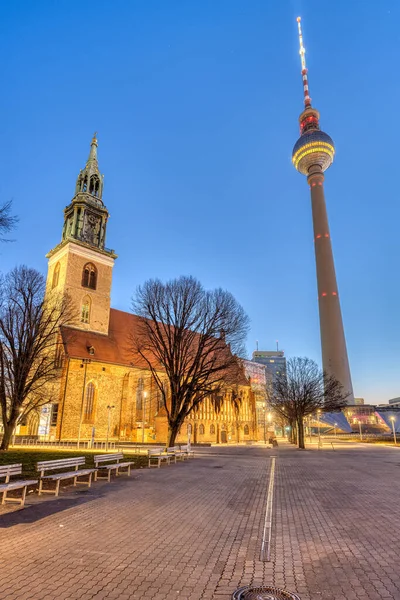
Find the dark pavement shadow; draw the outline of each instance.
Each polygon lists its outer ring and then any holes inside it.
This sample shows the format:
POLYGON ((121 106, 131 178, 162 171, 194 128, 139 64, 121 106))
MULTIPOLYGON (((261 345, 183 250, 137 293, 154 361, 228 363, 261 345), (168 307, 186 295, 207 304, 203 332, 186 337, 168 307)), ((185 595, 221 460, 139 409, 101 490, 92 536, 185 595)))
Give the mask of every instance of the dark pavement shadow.
POLYGON ((91 501, 96 500, 104 495, 97 490, 96 494, 92 494, 88 491, 77 492, 76 496, 65 498, 60 497, 40 502, 40 500, 30 505, 26 504, 24 508, 19 509, 6 513, 0 514, 0 529, 3 529, 26 523, 34 523, 54 514, 59 513, 76 506, 85 504, 91 501))

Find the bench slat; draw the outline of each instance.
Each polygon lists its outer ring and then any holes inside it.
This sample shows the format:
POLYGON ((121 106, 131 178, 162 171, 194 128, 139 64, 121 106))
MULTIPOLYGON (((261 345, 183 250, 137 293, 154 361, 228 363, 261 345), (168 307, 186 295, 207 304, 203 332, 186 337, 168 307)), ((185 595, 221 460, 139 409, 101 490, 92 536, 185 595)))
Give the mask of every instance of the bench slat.
POLYGON ((22 473, 22 462, 21 464, 17 464, 5 465, 0 466, 0 477, 5 477, 22 473))
POLYGON ((92 473, 96 471, 96 469, 85 469, 83 470, 73 471, 48 475, 43 476, 41 479, 49 479, 53 480, 66 479, 76 477, 78 477, 82 475, 92 473))
POLYGON ((72 458, 64 459, 49 461, 42 461, 37 463, 37 471, 57 470, 55 469, 69 468, 74 466, 85 465, 85 457, 78 457, 76 458, 72 458))
POLYGON ((131 462, 118 463, 110 464, 106 464, 99 466, 99 469, 112 469, 124 467, 135 464, 134 463, 133 461, 131 462))
POLYGON ((6 484, 0 484, 0 492, 2 492, 8 490, 18 489, 29 485, 34 485, 38 483, 38 480, 24 480, 19 481, 12 481, 6 484))
POLYGON ((119 460, 123 459, 123 454, 121 453, 117 453, 119 454, 115 454, 103 455, 105 454, 99 455, 95 455, 94 458, 94 462, 97 463, 113 461, 119 460))

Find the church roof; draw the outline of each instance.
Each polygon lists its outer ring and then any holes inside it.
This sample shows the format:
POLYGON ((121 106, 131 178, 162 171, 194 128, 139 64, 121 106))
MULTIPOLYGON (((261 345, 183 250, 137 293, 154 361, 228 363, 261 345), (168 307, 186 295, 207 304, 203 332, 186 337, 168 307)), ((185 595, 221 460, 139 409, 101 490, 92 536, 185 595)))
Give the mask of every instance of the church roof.
MULTIPOLYGON (((60 328, 65 351, 68 357, 77 359, 90 358, 95 361, 135 368, 147 369, 149 368, 145 360, 133 350, 133 339, 141 334, 142 329, 140 317, 134 314, 110 308, 109 334, 106 335, 99 333, 77 329, 64 326, 60 328)), ((250 385, 238 360, 238 368, 235 379, 235 383, 241 385, 250 385)), ((161 365, 156 362, 155 358, 151 356, 153 368, 162 370, 161 365)))
MULTIPOLYGON (((132 348, 132 336, 138 335, 139 329, 140 319, 137 315, 114 309, 110 309, 109 333, 106 335, 99 333, 77 329, 63 326, 61 329, 62 338, 67 356, 71 358, 91 358, 96 361, 132 367, 149 368, 141 357, 134 355, 132 348), (94 347, 94 352, 91 356, 89 349, 94 347)), ((157 368, 156 364, 152 365, 157 368)))

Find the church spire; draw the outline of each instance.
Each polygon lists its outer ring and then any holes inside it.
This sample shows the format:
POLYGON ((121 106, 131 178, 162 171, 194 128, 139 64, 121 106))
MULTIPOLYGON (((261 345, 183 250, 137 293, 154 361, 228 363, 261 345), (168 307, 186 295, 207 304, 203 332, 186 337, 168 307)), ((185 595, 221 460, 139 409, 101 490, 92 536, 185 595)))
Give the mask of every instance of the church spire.
POLYGON ((92 139, 89 156, 84 169, 80 171, 77 180, 75 194, 83 193, 87 193, 101 201, 103 188, 103 176, 100 174, 97 157, 97 149, 98 145, 97 136, 97 132, 95 132, 92 139))
POLYGON ((98 145, 97 136, 97 132, 95 132, 92 139, 91 144, 91 146, 89 156, 87 163, 87 166, 89 163, 94 164, 94 162, 98 170, 97 157, 97 149, 98 145))
POLYGON ((83 245, 114 255, 113 251, 105 248, 106 228, 109 214, 102 200, 103 188, 103 177, 100 172, 98 164, 97 151, 98 147, 97 132, 92 137, 89 155, 84 169, 80 171, 76 182, 75 193, 71 203, 67 206, 64 212, 64 224, 62 236, 62 243, 70 241, 83 245))

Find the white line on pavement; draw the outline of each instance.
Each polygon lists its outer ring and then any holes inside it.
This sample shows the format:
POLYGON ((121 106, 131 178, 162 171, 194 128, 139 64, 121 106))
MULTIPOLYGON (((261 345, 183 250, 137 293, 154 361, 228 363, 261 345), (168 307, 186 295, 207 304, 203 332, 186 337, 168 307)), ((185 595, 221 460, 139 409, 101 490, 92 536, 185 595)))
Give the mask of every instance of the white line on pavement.
POLYGON ((270 473, 265 517, 263 534, 260 558, 261 561, 268 562, 270 561, 271 544, 272 528, 272 517, 273 501, 274 489, 275 469, 275 465, 276 457, 272 456, 271 459, 270 473))

